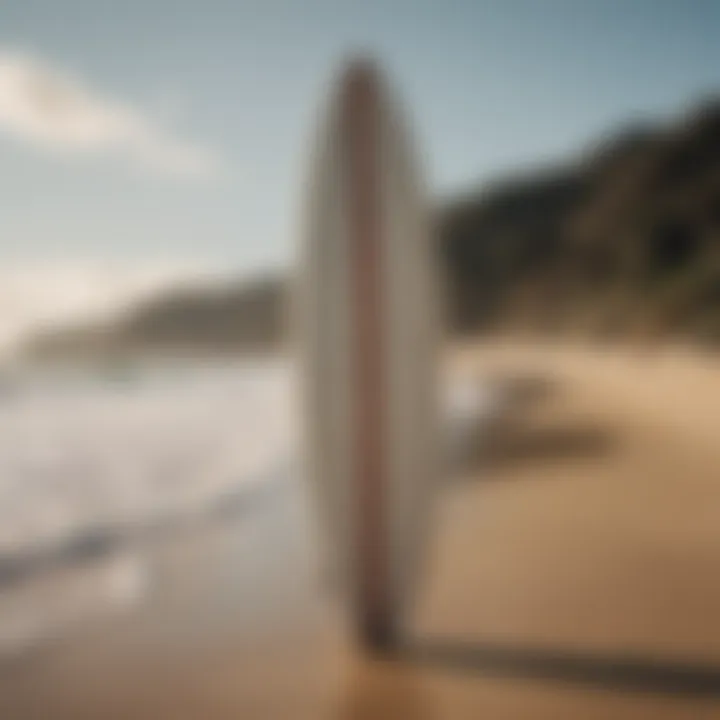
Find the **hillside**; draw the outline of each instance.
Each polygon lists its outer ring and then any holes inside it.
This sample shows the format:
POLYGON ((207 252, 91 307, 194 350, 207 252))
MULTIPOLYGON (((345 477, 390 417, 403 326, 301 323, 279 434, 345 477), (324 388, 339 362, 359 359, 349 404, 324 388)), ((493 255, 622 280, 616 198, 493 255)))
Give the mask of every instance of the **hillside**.
POLYGON ((720 103, 709 104, 668 126, 632 128, 597 147, 573 163, 472 194, 442 209, 438 220, 448 275, 453 319, 457 329, 482 330, 513 324, 545 330, 580 330, 593 333, 679 333, 705 339, 720 337, 720 103))
POLYGON ((251 283, 232 284, 211 289, 205 287, 179 288, 143 303, 111 322, 58 329, 38 335, 27 346, 26 353, 35 358, 54 357, 116 356, 139 351, 204 352, 233 351, 241 349, 273 350, 284 335, 285 316, 284 283, 277 278, 265 278, 251 283))
MULTIPOLYGON (((441 206, 436 215, 447 286, 451 326, 459 332, 488 332, 499 328, 518 327, 535 331, 656 336, 672 334, 710 341, 720 339, 720 103, 710 103, 669 125, 629 127, 570 162, 490 185, 441 206)), ((203 350, 271 349, 284 335, 284 281, 277 277, 214 289, 178 290, 143 304, 113 324, 80 327, 39 336, 28 346, 32 355, 115 353, 140 349, 203 350)))

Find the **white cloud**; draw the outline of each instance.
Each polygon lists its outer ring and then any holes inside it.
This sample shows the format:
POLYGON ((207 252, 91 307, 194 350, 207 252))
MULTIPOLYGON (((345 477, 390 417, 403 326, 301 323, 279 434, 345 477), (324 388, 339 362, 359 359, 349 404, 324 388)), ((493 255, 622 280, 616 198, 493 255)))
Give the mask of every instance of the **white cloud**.
POLYGON ((0 132, 44 149, 77 154, 110 154, 129 159, 146 169, 182 176, 208 175, 216 168, 215 157, 209 149, 181 139, 161 128, 149 117, 138 109, 88 88, 81 80, 59 70, 35 56, 23 53, 0 51, 0 132))

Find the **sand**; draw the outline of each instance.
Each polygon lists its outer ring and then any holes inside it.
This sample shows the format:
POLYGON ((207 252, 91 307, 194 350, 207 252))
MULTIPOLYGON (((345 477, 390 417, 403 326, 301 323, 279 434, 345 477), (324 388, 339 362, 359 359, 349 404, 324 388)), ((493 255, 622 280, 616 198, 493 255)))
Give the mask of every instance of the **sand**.
POLYGON ((5 719, 160 718, 443 718, 654 719, 720 718, 720 445, 715 416, 720 405, 720 364, 688 352, 673 351, 649 356, 628 350, 495 343, 456 351, 453 361, 480 374, 497 377, 510 396, 508 409, 491 431, 456 461, 442 492, 427 582, 410 625, 406 644, 396 658, 372 659, 357 653, 319 563, 303 491, 292 478, 268 485, 237 512, 191 525, 178 534, 149 541, 144 549, 153 588, 146 601, 112 617, 91 619, 71 634, 0 666, 0 717, 5 719))

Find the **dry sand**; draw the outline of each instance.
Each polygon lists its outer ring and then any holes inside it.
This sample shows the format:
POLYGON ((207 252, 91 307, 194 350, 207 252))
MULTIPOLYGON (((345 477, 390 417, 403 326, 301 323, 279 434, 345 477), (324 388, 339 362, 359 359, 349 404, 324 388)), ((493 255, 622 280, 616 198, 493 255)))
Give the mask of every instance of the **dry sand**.
POLYGON ((267 487, 241 514, 184 530, 182 536, 154 542, 147 549, 154 572, 153 591, 145 604, 111 620, 93 621, 72 636, 0 666, 0 716, 1 720, 244 718, 397 718, 403 720, 443 718, 651 719, 720 718, 720 404, 720 362, 678 351, 651 355, 573 347, 497 344, 463 349, 454 362, 499 377, 511 391, 508 413, 458 464, 443 491, 429 577, 406 646, 396 659, 373 660, 359 656, 346 636, 344 619, 328 592, 316 560, 302 489, 291 481, 267 487))

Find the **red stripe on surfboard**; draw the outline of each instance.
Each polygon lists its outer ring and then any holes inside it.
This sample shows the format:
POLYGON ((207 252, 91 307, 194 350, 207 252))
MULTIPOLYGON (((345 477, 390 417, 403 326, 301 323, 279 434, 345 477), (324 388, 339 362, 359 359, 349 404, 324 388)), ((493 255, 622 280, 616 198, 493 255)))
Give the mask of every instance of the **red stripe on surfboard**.
POLYGON ((348 160, 348 204, 351 251, 352 321, 355 326, 356 345, 354 349, 355 465, 353 474, 358 502, 359 581, 361 630, 366 641, 374 645, 386 644, 392 632, 392 610, 389 586, 386 504, 386 471, 384 435, 385 414, 383 410, 384 398, 383 336, 382 235, 379 165, 379 101, 376 75, 373 68, 359 62, 348 70, 345 87, 343 127, 345 132, 345 155, 348 160))

